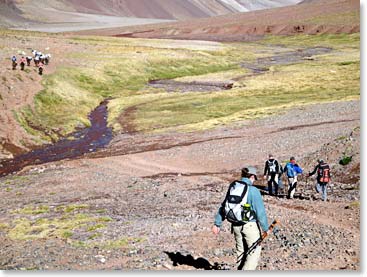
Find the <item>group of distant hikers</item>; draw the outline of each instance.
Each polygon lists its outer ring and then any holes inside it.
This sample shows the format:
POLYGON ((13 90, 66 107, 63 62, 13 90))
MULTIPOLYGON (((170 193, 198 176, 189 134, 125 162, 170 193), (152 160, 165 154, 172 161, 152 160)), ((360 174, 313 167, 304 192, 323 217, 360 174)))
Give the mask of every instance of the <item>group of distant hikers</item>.
MULTIPOLYGON (((288 180, 288 191, 287 198, 290 199, 294 198, 294 194, 296 190, 298 179, 298 175, 303 173, 302 168, 296 163, 296 159, 293 157, 291 157, 289 162, 283 168, 281 164, 276 160, 272 154, 270 154, 268 159, 265 164, 264 171, 264 179, 268 181, 268 191, 270 195, 278 196, 279 188, 283 188, 282 175, 285 174, 288 180)), ((318 163, 312 172, 309 172, 308 177, 312 176, 317 173, 317 181, 315 189, 319 193, 321 190, 322 194, 322 200, 327 201, 327 192, 326 188, 331 178, 329 165, 322 159, 318 159, 318 163)))
MULTIPOLYGON (((224 200, 216 213, 212 231, 216 236, 220 232, 223 221, 228 220, 231 224, 231 230, 235 237, 237 257, 237 270, 254 270, 257 268, 261 252, 261 243, 266 236, 270 233, 276 222, 269 226, 264 204, 261 194, 259 189, 254 186, 254 182, 258 180, 256 167, 250 166, 242 169, 241 180, 232 182, 229 187, 224 200)), ((297 185, 297 177, 304 172, 296 162, 295 158, 291 157, 289 162, 283 168, 271 153, 265 164, 264 173, 264 179, 268 181, 268 188, 269 195, 278 196, 279 187, 282 186, 281 179, 282 174, 285 174, 288 179, 288 188, 287 199, 293 199, 297 185)), ((315 188, 318 193, 322 192, 322 200, 327 202, 327 186, 330 181, 330 167, 323 159, 319 159, 313 171, 308 173, 307 178, 317 173, 317 182, 315 188)))
MULTIPOLYGON (((31 61, 33 60, 35 65, 38 69, 39 76, 43 74, 44 66, 49 64, 51 58, 51 54, 45 54, 41 52, 36 50, 32 50, 32 57, 31 55, 27 56, 25 56, 24 51, 19 61, 19 63, 21 70, 25 70, 25 65, 29 66, 31 65, 31 61)), ((15 70, 18 64, 18 61, 16 55, 11 56, 12 65, 12 69, 15 70)))

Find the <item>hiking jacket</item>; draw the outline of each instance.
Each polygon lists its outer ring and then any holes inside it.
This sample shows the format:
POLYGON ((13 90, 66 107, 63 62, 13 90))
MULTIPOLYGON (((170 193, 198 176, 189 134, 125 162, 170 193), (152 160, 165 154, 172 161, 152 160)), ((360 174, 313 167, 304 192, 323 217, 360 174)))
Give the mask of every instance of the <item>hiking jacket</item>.
POLYGON ((299 164, 293 164, 290 162, 288 162, 285 167, 284 170, 285 173, 287 173, 287 177, 289 178, 293 178, 297 176, 298 174, 302 174, 303 172, 303 170, 297 165, 299 164))
MULTIPOLYGON (((263 231, 268 231, 269 226, 267 217, 262 197, 259 190, 256 187, 252 186, 252 182, 247 178, 242 178, 242 180, 241 181, 246 183, 249 187, 248 188, 248 194, 247 203, 251 205, 251 210, 255 211, 256 218, 250 221, 253 222, 259 222, 260 225, 263 231)), ((225 204, 225 200, 224 200, 215 217, 215 221, 214 223, 217 227, 221 227, 222 224, 225 219, 224 208, 225 204)))
MULTIPOLYGON (((313 171, 309 173, 309 176, 313 176, 316 172, 317 174, 317 181, 320 182, 320 180, 322 177, 322 171, 318 169, 322 168, 326 168, 330 169, 329 165, 327 163, 324 163, 320 164, 316 165, 316 166, 313 171)), ((330 171, 329 173, 329 177, 331 177, 330 171)))
POLYGON ((277 160, 275 159, 270 159, 266 161, 264 171, 264 175, 267 175, 276 174, 280 172, 279 168, 279 164, 277 160), (273 173, 270 172, 270 163, 274 163, 275 165, 275 172, 273 173))

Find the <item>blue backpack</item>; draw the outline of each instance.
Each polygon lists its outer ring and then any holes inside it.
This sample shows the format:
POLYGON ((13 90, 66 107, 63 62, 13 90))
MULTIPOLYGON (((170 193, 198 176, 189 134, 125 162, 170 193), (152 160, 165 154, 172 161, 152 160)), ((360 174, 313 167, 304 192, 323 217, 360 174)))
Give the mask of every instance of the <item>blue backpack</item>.
POLYGON ((294 178, 295 177, 295 173, 293 167, 291 163, 287 163, 285 167, 286 170, 285 171, 287 172, 287 176, 290 178, 294 178))

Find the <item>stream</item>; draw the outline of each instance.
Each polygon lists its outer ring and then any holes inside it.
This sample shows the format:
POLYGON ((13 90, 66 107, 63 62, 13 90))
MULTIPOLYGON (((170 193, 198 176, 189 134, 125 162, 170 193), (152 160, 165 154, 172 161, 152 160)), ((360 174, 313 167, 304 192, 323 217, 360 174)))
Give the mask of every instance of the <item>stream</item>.
POLYGON ((14 158, 0 161, 0 177, 22 170, 26 166, 34 165, 58 161, 66 159, 76 158, 88 153, 94 152, 108 145, 112 138, 112 129, 107 126, 107 121, 108 113, 107 108, 108 100, 105 100, 89 114, 89 119, 91 123, 91 126, 80 131, 78 131, 72 134, 73 139, 62 139, 51 145, 45 145, 26 153, 15 156, 14 158))

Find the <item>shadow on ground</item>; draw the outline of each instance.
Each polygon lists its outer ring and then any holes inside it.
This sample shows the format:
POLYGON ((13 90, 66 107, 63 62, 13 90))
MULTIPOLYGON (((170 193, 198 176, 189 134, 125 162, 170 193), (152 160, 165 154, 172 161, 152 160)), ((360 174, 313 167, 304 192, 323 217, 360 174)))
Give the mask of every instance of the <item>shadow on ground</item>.
POLYGON ((183 255, 179 252, 175 253, 166 251, 163 253, 167 254, 173 263, 173 266, 184 265, 190 266, 196 268, 194 269, 213 270, 229 270, 229 266, 225 264, 214 263, 214 265, 213 265, 207 260, 201 257, 196 259, 191 255, 187 255, 185 256, 183 255))

